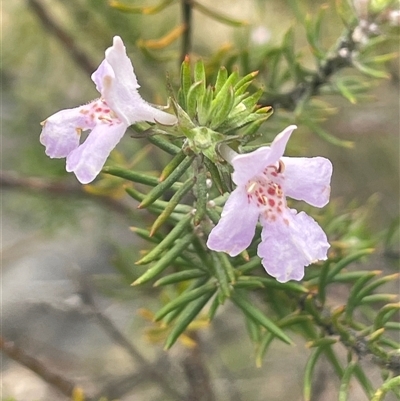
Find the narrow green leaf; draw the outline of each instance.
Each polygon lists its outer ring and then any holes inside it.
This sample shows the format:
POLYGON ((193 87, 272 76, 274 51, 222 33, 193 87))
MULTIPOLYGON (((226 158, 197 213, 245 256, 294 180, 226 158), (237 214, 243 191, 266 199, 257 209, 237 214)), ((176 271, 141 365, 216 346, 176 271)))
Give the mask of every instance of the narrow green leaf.
POLYGON ((260 89, 259 89, 251 95, 245 98, 241 103, 242 104, 246 107, 246 109, 250 111, 254 111, 255 108, 264 91, 263 90, 261 87, 260 89))
POLYGON ((161 173, 159 178, 159 182, 161 182, 165 180, 183 161, 186 157, 187 156, 181 150, 179 153, 175 155, 171 161, 166 165, 161 173))
POLYGON ((327 142, 337 146, 348 148, 352 148, 355 144, 351 141, 342 140, 330 134, 326 131, 319 125, 313 122, 310 118, 304 117, 302 117, 304 124, 308 126, 311 130, 319 136, 319 137, 327 142))
POLYGON ((240 295, 239 296, 238 291, 234 291, 231 295, 233 302, 248 316, 260 324, 272 333, 281 340, 286 343, 291 345, 293 343, 287 335, 273 322, 262 313, 259 309, 255 307, 248 301, 240 295))
MULTIPOLYGON (((181 313, 185 308, 185 304, 179 308, 174 309, 174 310, 167 315, 165 317, 163 320, 163 324, 167 326, 171 324, 181 313)), ((193 280, 188 286, 186 290, 189 291, 203 285, 209 280, 208 276, 204 276, 196 280, 193 280)))
POLYGON ((342 283, 346 283, 355 281, 370 271, 367 270, 357 270, 359 271, 346 272, 340 273, 336 275, 335 276, 333 281, 335 282, 342 283))
POLYGON ((176 321, 174 326, 168 336, 165 343, 164 349, 167 350, 174 344, 179 337, 185 330, 188 326, 200 312, 212 296, 214 294, 211 292, 206 294, 187 305, 183 311, 179 315, 176 321))
POLYGON ((364 276, 359 278, 353 286, 350 292, 346 306, 345 314, 346 314, 347 319, 350 319, 354 310, 358 305, 359 303, 359 299, 358 295, 360 291, 365 285, 367 282, 377 275, 381 273, 381 271, 371 271, 364 276))
POLYGON ((217 207, 222 208, 222 207, 226 202, 230 195, 231 194, 226 192, 221 195, 211 200, 212 201, 214 206, 217 207))
POLYGON ((324 337, 311 341, 307 343, 307 347, 312 348, 318 347, 322 347, 335 344, 338 343, 339 339, 335 338, 327 337, 324 337))
POLYGON ((163 237, 158 235, 152 236, 150 236, 150 231, 147 230, 142 228, 136 227, 130 227, 130 230, 139 236, 147 241, 158 244, 159 243, 162 241, 163 237))
POLYGON ((243 275, 247 274, 256 269, 261 267, 261 260, 257 257, 256 257, 249 261, 250 262, 245 263, 237 268, 238 275, 239 274, 243 274, 243 275))
POLYGON ((318 297, 321 303, 323 304, 325 303, 326 295, 326 291, 327 281, 329 270, 331 264, 329 260, 323 264, 321 270, 320 268, 319 281, 319 286, 318 297))
MULTIPOLYGON (((263 337, 259 343, 256 353, 256 367, 262 367, 262 362, 264 358, 269 346, 272 342, 275 336, 268 331, 263 337)), ((296 312, 292 314, 285 317, 279 321, 279 327, 288 327, 294 325, 309 323, 313 319, 308 315, 300 315, 296 312)))
POLYGON ((248 318, 245 314, 245 322, 247 330, 248 333, 251 341, 256 344, 260 341, 261 337, 261 326, 253 320, 254 319, 248 318))
POLYGON ((208 208, 207 211, 206 210, 208 216, 215 225, 217 225, 220 219, 220 214, 215 210, 208 208))
POLYGON ((252 139, 258 131, 262 125, 273 113, 273 111, 271 107, 271 112, 265 115, 265 117, 261 117, 258 119, 252 122, 246 127, 245 127, 241 133, 241 137, 246 139, 246 143, 252 139))
POLYGON ((215 86, 214 94, 217 95, 226 82, 228 78, 228 73, 225 67, 223 65, 219 70, 217 74, 217 76, 215 86))
POLYGON ((198 255, 193 253, 188 250, 185 250, 182 254, 181 256, 184 261, 186 261, 190 268, 194 268, 205 271, 208 275, 209 273, 209 267, 205 265, 198 255))
POLYGON ((349 88, 342 80, 338 79, 335 83, 337 88, 342 96, 347 99, 350 103, 355 104, 357 103, 357 100, 355 96, 351 91, 349 88))
POLYGON ((396 376, 394 377, 389 379, 385 381, 382 385, 375 393, 371 399, 371 401, 380 401, 384 400, 385 397, 388 392, 395 389, 400 387, 400 376, 396 376))
MULTIPOLYGON (((145 195, 133 188, 129 187, 128 187, 124 189, 127 193, 129 195, 134 199, 140 202, 141 201, 147 196, 145 195)), ((159 214, 160 211, 163 212, 168 205, 168 202, 157 200, 158 201, 154 201, 152 205, 147 209, 151 210, 151 206, 154 206, 154 210, 159 214)), ((175 212, 180 213, 188 213, 192 212, 192 207, 188 205, 178 204, 175 209, 175 212)), ((179 220, 182 219, 180 215, 179 220)))
POLYGON ((246 288, 250 289, 257 288, 265 288, 262 282, 255 277, 253 276, 239 276, 234 285, 235 288, 246 288))
POLYGON ((215 296, 212 302, 208 311, 208 320, 209 322, 212 321, 215 316, 219 306, 221 305, 219 301, 219 297, 217 296, 215 296))
POLYGON ((207 181, 206 183, 207 178, 206 169, 202 165, 196 175, 196 184, 195 188, 196 202, 196 209, 194 217, 194 226, 198 226, 202 220, 206 212, 207 206, 208 194, 207 181))
POLYGON ((385 332, 385 328, 381 328, 367 335, 365 338, 366 341, 371 344, 379 340, 385 332))
POLYGON ((157 135, 147 136, 147 140, 159 148, 172 155, 174 155, 178 154, 181 150, 179 147, 164 139, 161 136, 157 135))
POLYGON ((219 103, 214 105, 214 107, 211 113, 211 117, 210 128, 213 129, 217 129, 226 119, 230 113, 232 109, 235 99, 233 89, 234 88, 230 87, 223 98, 219 103))
MULTIPOLYGON (((178 136, 182 134, 182 132, 186 135, 189 130, 196 127, 196 126, 183 107, 172 98, 171 99, 171 104, 174 110, 174 112, 177 117, 179 122, 176 129, 176 132, 178 136)), ((184 101, 185 101, 186 104, 186 98, 184 101)))
POLYGON ((357 379, 364 391, 368 398, 370 400, 373 394, 374 388, 366 375, 361 367, 357 364, 354 369, 354 375, 357 379))
POLYGON ((182 97, 183 103, 179 104, 184 108, 182 109, 187 110, 187 98, 189 90, 191 86, 191 78, 190 63, 189 58, 187 55, 181 65, 181 85, 182 97))
POLYGON ((122 178, 130 181, 147 185, 152 186, 157 186, 159 183, 158 179, 155 177, 123 168, 119 167, 109 166, 105 166, 102 170, 103 173, 108 174, 122 178))
POLYGON ((368 248, 369 249, 365 249, 359 250, 345 257, 338 262, 333 267, 330 271, 328 277, 328 281, 334 281, 335 276, 342 270, 350 264, 360 259, 364 256, 369 255, 373 252, 374 252, 374 249, 368 248))
POLYGON ((361 300, 360 298, 360 303, 361 305, 377 303, 379 302, 382 303, 390 303, 394 301, 398 298, 398 294, 372 294, 374 295, 370 295, 364 296, 361 300))
POLYGON ((187 156, 179 166, 162 182, 148 193, 142 201, 139 206, 139 208, 144 208, 150 205, 157 199, 178 180, 187 170, 192 163, 194 158, 194 155, 190 156, 187 156))
POLYGON ((153 6, 142 6, 144 7, 126 5, 117 0, 109 0, 109 6, 123 12, 128 13, 145 14, 143 15, 155 14, 163 10, 176 0, 162 0, 157 4, 153 6))
POLYGON ((181 107, 185 107, 186 103, 186 101, 184 93, 182 89, 183 88, 179 88, 177 95, 177 102, 181 107))
POLYGON ((336 11, 339 16, 347 27, 350 27, 356 19, 354 7, 351 7, 351 3, 346 0, 335 0, 336 6, 336 11))
POLYGON ((378 70, 368 66, 364 64, 359 61, 353 59, 352 62, 353 66, 361 72, 365 74, 366 75, 376 78, 386 78, 386 79, 390 78, 390 74, 387 72, 382 70, 378 70))
POLYGON ((195 181, 193 177, 192 177, 185 181, 179 190, 172 196, 170 200, 154 222, 151 228, 151 235, 154 235, 161 226, 167 221, 169 217, 175 209, 179 207, 179 203, 186 194, 190 191, 193 186, 195 181))
POLYGON ((161 257, 162 253, 168 249, 175 241, 177 239, 181 236, 183 232, 189 225, 192 218, 191 214, 188 214, 181 219, 177 224, 164 238, 160 243, 142 258, 134 264, 141 265, 146 264, 151 262, 161 257))
POLYGON ((384 306, 380 309, 375 318, 374 323, 374 329, 377 329, 383 327, 393 315, 394 314, 399 310, 400 310, 400 303, 392 303, 384 306))
POLYGON ((244 93, 248 87, 253 81, 258 74, 258 71, 255 71, 248 74, 242 78, 235 84, 233 90, 234 88, 235 97, 237 97, 240 95, 244 94, 244 93))
POLYGON ((294 28, 293 26, 288 29, 283 38, 282 45, 282 52, 284 57, 286 58, 289 71, 292 78, 296 83, 300 82, 300 78, 298 65, 297 58, 295 53, 294 38, 294 28))
POLYGON ((258 345, 255 357, 255 362, 257 367, 259 368, 262 366, 263 360, 267 352, 270 345, 275 337, 274 336, 274 335, 269 332, 268 332, 263 335, 263 336, 261 340, 258 345))
POLYGON ((186 270, 170 274, 167 276, 161 278, 154 283, 154 287, 168 285, 182 282, 205 276, 206 274, 204 271, 195 269, 189 269, 191 270, 186 270))
POLYGON ((206 126, 209 120, 209 119, 211 112, 211 105, 213 97, 213 90, 211 86, 208 86, 204 95, 202 99, 201 103, 198 104, 197 108, 198 120, 200 125, 202 126, 206 126))
POLYGON ((212 257, 214 270, 216 279, 217 279, 219 285, 221 296, 220 300, 223 302, 225 298, 226 298, 230 297, 231 293, 231 287, 230 289, 229 279, 224 268, 220 257, 220 253, 212 252, 211 255, 212 257))
POLYGON ((169 313, 175 309, 188 304, 193 301, 198 299, 204 295, 209 294, 214 294, 217 288, 215 283, 207 283, 207 284, 189 291, 185 291, 176 298, 171 301, 165 305, 155 314, 154 318, 155 322, 160 320, 169 313))
POLYGON ((206 89, 206 77, 205 68, 203 60, 199 59, 195 64, 194 73, 194 82, 202 82, 202 89, 200 95, 204 95, 204 93, 206 89))
POLYGON ((354 370, 356 366, 356 362, 353 361, 349 363, 349 364, 344 370, 344 371, 339 390, 339 395, 338 400, 341 401, 347 401, 349 393, 350 381, 353 375, 354 370))
MULTIPOLYGON (((187 112, 190 118, 193 119, 196 117, 197 111, 197 106, 199 102, 199 100, 205 95, 201 93, 203 92, 204 83, 201 81, 197 81, 190 87, 187 98, 187 112)), ((205 93, 205 88, 204 91, 205 93)))
POLYGON ((314 55, 317 59, 321 60, 325 58, 325 52, 321 50, 319 40, 321 36, 321 27, 323 18, 328 7, 327 5, 323 5, 319 7, 317 15, 313 21, 311 14, 306 15, 305 22, 306 34, 308 42, 314 55))
POLYGON ((291 291, 302 294, 306 294, 310 292, 308 289, 302 285, 294 282, 291 282, 281 283, 273 279, 266 277, 257 277, 263 284, 266 288, 274 288, 285 291, 291 291))
MULTIPOLYGON (((217 81, 215 89, 215 97, 211 102, 209 118, 213 119, 214 117, 219 111, 222 104, 223 110, 221 111, 225 113, 228 108, 232 109, 234 101, 233 89, 232 88, 238 80, 238 74, 236 70, 226 78, 227 71, 223 66, 217 77, 217 81), (228 92, 232 92, 231 94, 228 92), (222 78, 219 77, 222 76, 222 78)), ((225 119, 220 117, 219 120, 223 120, 218 124, 220 125, 225 119)))
POLYGON ((394 330, 400 332, 400 322, 388 322, 384 324, 385 331, 386 330, 394 330))
POLYGON ((394 59, 397 59, 399 56, 399 52, 391 52, 393 53, 388 53, 380 55, 374 55, 373 57, 363 60, 366 64, 371 63, 378 64, 385 63, 394 59))
POLYGON ((227 254, 220 252, 218 254, 222 264, 222 266, 225 271, 226 275, 228 278, 230 284, 234 284, 236 281, 236 276, 234 268, 231 263, 229 258, 227 254))
POLYGON ((220 132, 224 132, 228 135, 236 132, 236 130, 249 124, 254 121, 258 121, 261 117, 256 113, 252 113, 248 110, 246 110, 234 115, 230 114, 224 123, 220 125, 219 130, 220 132))
POLYGON ((215 11, 210 9, 206 7, 194 0, 192 0, 191 3, 195 9, 196 9, 205 15, 222 23, 236 27, 240 27, 248 25, 247 21, 242 21, 234 19, 215 11))
POLYGON ((311 401, 312 392, 312 386, 313 378, 315 377, 314 372, 315 367, 318 360, 323 352, 325 347, 319 345, 312 353, 307 362, 305 369, 304 380, 303 391, 303 395, 304 401, 311 401))
POLYGON ((275 95, 280 92, 279 77, 280 72, 281 74, 282 67, 281 62, 283 58, 283 53, 280 48, 276 48, 267 55, 269 61, 268 65, 269 67, 267 79, 265 86, 267 88, 271 91, 270 95, 275 95))
POLYGON ((155 277, 168 267, 182 252, 192 242, 194 237, 194 233, 191 233, 177 241, 173 247, 169 251, 165 253, 161 259, 157 262, 135 281, 131 284, 134 285, 142 284, 149 281, 155 277))
POLYGON ((400 273, 396 273, 394 274, 388 275, 380 278, 360 289, 359 293, 357 295, 357 299, 360 300, 368 294, 380 286, 392 281, 399 279, 400 273))
POLYGON ((222 194, 225 192, 225 187, 222 182, 218 169, 212 161, 206 157, 204 157, 204 162, 209 173, 210 173, 211 177, 212 180, 218 191, 222 194))
POLYGON ((338 359, 338 358, 330 346, 326 346, 325 348, 324 346, 324 352, 329 362, 330 362, 334 369, 338 377, 341 378, 343 375, 344 370, 341 365, 338 359))

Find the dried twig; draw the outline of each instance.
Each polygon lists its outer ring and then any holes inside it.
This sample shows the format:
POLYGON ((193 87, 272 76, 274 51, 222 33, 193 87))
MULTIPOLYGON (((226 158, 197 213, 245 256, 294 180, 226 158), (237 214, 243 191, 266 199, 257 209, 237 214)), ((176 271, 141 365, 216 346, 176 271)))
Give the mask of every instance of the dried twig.
POLYGON ((8 340, 3 337, 0 337, 0 349, 10 358, 32 371, 67 397, 73 397, 74 389, 78 387, 72 382, 59 374, 52 371, 40 361, 17 346, 13 342, 8 340))
POLYGON ((88 281, 82 276, 79 285, 80 285, 80 294, 82 299, 85 303, 90 308, 93 315, 98 321, 99 324, 108 335, 129 354, 134 362, 139 363, 143 374, 147 374, 152 380, 160 385, 165 393, 177 400, 185 400, 184 396, 179 393, 175 388, 175 384, 168 381, 168 376, 164 373, 160 373, 154 365, 146 359, 142 355, 115 325, 112 320, 101 311, 97 306, 94 300, 88 281))

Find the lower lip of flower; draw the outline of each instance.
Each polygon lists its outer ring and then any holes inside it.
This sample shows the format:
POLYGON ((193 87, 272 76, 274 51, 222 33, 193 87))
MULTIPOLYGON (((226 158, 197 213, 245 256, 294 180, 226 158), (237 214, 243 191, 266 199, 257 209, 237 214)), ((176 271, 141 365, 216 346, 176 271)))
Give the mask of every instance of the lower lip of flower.
POLYGON ((98 100, 82 107, 80 111, 81 114, 85 115, 88 120, 86 125, 90 126, 99 122, 103 122, 107 124, 111 124, 116 118, 108 106, 104 99, 98 99, 98 100))
POLYGON ((259 175, 250 180, 246 185, 246 189, 248 201, 254 204, 258 207, 260 213, 268 222, 273 222, 280 218, 284 221, 285 224, 289 225, 289 221, 283 217, 284 210, 286 209, 286 200, 282 188, 284 165, 280 160, 278 166, 269 166, 259 175))

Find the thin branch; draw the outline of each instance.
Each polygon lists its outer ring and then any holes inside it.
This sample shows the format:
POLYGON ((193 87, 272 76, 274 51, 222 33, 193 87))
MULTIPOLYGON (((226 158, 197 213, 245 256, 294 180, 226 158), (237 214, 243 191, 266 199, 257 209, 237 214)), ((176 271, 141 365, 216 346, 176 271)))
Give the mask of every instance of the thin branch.
POLYGON ((322 86, 328 83, 332 76, 344 68, 352 65, 351 56, 357 45, 352 38, 353 31, 349 30, 338 41, 334 50, 329 53, 325 60, 322 61, 315 72, 310 74, 304 81, 299 83, 294 89, 286 93, 266 96, 260 103, 264 106, 271 106, 274 108, 282 108, 291 111, 295 109, 298 104, 306 98, 313 96, 318 95, 322 86))
POLYGON ((0 171, 0 188, 6 188, 17 189, 30 192, 45 193, 58 196, 67 196, 91 199, 110 207, 117 212, 124 215, 131 213, 132 211, 131 207, 125 203, 121 201, 105 195, 96 195, 85 191, 84 186, 80 184, 74 184, 34 177, 23 177, 12 171, 0 171))
POLYGON ((74 390, 77 386, 72 382, 59 374, 52 371, 42 362, 15 345, 13 341, 10 341, 0 336, 0 349, 10 358, 29 369, 64 395, 70 398, 73 396, 74 390))
POLYGON ((99 309, 95 303, 89 284, 85 278, 82 275, 79 282, 80 288, 80 294, 83 301, 86 305, 90 307, 93 316, 97 319, 99 324, 108 335, 130 355, 133 361, 140 364, 143 372, 148 374, 152 380, 160 385, 163 389, 165 393, 177 400, 185 401, 185 398, 175 389, 175 385, 171 385, 165 373, 161 374, 153 364, 146 360, 142 355, 124 335, 115 325, 112 320, 99 309))
POLYGON ((106 399, 113 400, 119 399, 131 392, 133 388, 139 385, 148 380, 148 376, 147 372, 143 371, 139 371, 125 376, 105 385, 93 398, 96 400, 100 400, 105 397, 106 399))
POLYGON ((39 0, 27 0, 28 4, 39 19, 45 29, 60 41, 76 63, 87 73, 90 74, 95 70, 97 66, 93 64, 91 60, 86 55, 84 51, 79 48, 73 38, 56 22, 52 16, 41 3, 39 0))
POLYGON ((182 44, 180 58, 180 62, 184 61, 186 55, 187 55, 191 52, 192 40, 192 5, 190 0, 181 0, 181 5, 182 19, 183 23, 186 28, 182 36, 182 44))
POLYGON ((305 306, 305 310, 313 317, 315 325, 320 327, 328 336, 339 336, 340 342, 348 351, 356 353, 360 358, 367 357, 376 365, 391 371, 396 375, 400 375, 400 357, 396 354, 392 354, 375 344, 372 344, 367 341, 366 336, 359 335, 354 329, 344 325, 336 319, 334 319, 334 315, 329 309, 325 308, 321 305, 317 304, 315 299, 311 297, 305 306))
POLYGON ((201 342, 200 338, 195 331, 190 335, 196 343, 196 346, 189 350, 183 362, 184 371, 188 380, 189 388, 189 393, 187 399, 189 401, 215 401, 215 396, 212 387, 209 372, 203 361, 202 355, 201 342))

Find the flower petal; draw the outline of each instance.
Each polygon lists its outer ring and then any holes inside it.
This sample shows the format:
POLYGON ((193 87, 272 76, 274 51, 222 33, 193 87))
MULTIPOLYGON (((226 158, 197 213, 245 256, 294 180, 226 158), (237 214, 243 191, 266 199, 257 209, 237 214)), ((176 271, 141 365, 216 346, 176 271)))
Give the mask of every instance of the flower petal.
POLYGON ((67 161, 66 170, 69 172, 74 172, 77 178, 82 184, 86 184, 94 180, 101 170, 109 154, 118 143, 124 134, 127 128, 126 124, 114 119, 112 123, 99 123, 89 135, 85 142, 67 156, 67 161))
POLYGON ((81 130, 93 128, 90 123, 82 112, 83 107, 78 107, 78 108, 62 110, 49 117, 42 123, 43 127, 40 137, 40 143, 46 147, 46 155, 52 158, 62 158, 67 156, 68 154, 79 146, 81 130))
POLYGON ((295 158, 283 157, 282 160, 285 165, 285 170, 284 191, 286 195, 292 198, 305 201, 313 206, 319 207, 323 207, 329 202, 330 190, 330 183, 333 169, 332 164, 328 159, 322 157, 304 158, 295 158))
POLYGON ((92 81, 95 83, 97 91, 103 94, 103 80, 105 76, 111 76, 114 80, 115 76, 115 75, 113 70, 110 64, 104 59, 97 69, 91 76, 92 81))
POLYGON ((309 216, 303 212, 296 214, 296 210, 291 210, 286 216, 290 224, 286 224, 280 219, 273 223, 268 223, 261 217, 261 224, 263 225, 262 236, 262 241, 258 247, 258 254, 266 271, 280 282, 286 282, 289 280, 301 280, 304 275, 304 267, 319 260, 327 260, 327 251, 330 246, 328 242, 325 234, 319 225, 309 216))
POLYGON ((253 204, 248 202, 246 189, 238 186, 231 194, 225 205, 219 222, 212 230, 208 238, 207 245, 209 249, 216 251, 222 251, 227 253, 231 256, 235 256, 247 248, 250 244, 255 233, 255 228, 258 220, 259 212, 258 208, 253 204))
POLYGON ((232 175, 232 180, 238 185, 244 185, 255 176, 259 175, 267 167, 276 163, 282 157, 287 143, 294 129, 298 128, 294 125, 291 125, 276 136, 270 147, 262 147, 253 152, 245 154, 241 154, 234 157, 231 162, 234 168, 234 171, 232 175))
MULTIPOLYGON (((113 70, 113 74, 104 75, 102 85, 96 85, 102 89, 102 95, 110 107, 118 116, 123 121, 128 125, 141 121, 158 122, 168 125, 176 124, 177 120, 176 117, 153 107, 144 100, 141 97, 137 90, 139 87, 132 64, 126 53, 126 49, 121 38, 115 35, 113 42, 113 46, 106 50, 106 61, 113 70)), ((104 65, 99 73, 100 74, 106 71, 107 67, 104 65)), ((93 77, 97 80, 97 76, 93 77)))

